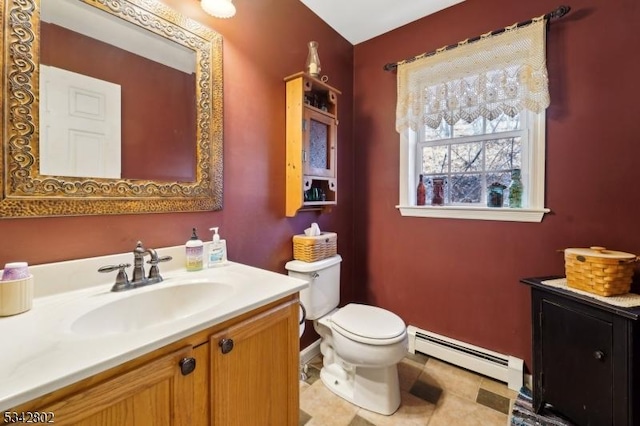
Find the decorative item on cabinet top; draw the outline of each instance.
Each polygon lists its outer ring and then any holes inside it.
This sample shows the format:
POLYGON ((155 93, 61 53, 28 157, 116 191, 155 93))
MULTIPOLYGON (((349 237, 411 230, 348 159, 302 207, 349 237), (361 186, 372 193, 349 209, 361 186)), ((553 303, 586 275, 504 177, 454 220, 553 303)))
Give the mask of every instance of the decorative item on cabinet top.
POLYGON ((589 248, 568 248, 564 250, 565 270, 568 287, 574 288, 602 296, 612 296, 629 293, 632 281, 636 263, 640 259, 634 254, 618 251, 608 250, 603 247, 593 246, 589 248))
POLYGON ((338 96, 341 92, 307 73, 301 72, 285 78, 286 90, 286 216, 293 217, 299 210, 319 210, 326 211, 332 206, 337 204, 337 136, 338 114, 338 96))
POLYGON ((318 49, 318 42, 314 41, 310 41, 308 44, 308 54, 306 62, 306 71, 313 77, 318 78, 320 74, 321 68, 320 58, 319 57, 317 47, 318 49))

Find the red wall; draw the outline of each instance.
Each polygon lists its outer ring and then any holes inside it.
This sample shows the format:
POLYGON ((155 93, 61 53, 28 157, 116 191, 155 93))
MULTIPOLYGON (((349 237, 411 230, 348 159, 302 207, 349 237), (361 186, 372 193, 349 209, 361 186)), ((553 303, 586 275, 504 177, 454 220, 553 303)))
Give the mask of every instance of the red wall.
POLYGON ((220 226, 222 237, 227 239, 229 259, 279 272, 285 273, 284 264, 292 258, 292 236, 302 231, 316 220, 322 229, 338 232, 340 253, 344 256, 345 301, 352 291, 349 281, 354 262, 352 221, 353 213, 353 145, 351 140, 353 116, 352 99, 353 46, 346 41, 297 0, 259 1, 237 2, 238 14, 230 20, 214 19, 202 11, 198 0, 163 0, 169 5, 187 16, 215 29, 223 35, 224 87, 224 205, 223 211, 168 214, 69 217, 0 220, 0 267, 9 261, 24 260, 36 264, 133 250, 138 239, 151 248, 183 244, 190 236, 192 227, 197 227, 202 238, 210 238, 209 227, 220 226), (329 76, 329 83, 341 90, 338 137, 339 204, 330 214, 300 213, 294 218, 285 218, 285 84, 282 78, 303 70, 307 54, 307 43, 317 39, 324 73, 329 76))
MULTIPOLYGON (((224 206, 223 211, 173 214, 98 216, 0 220, 0 264, 23 259, 35 264, 132 250, 138 238, 151 247, 183 244, 195 225, 206 238, 209 226, 220 226, 232 260, 284 273, 284 265, 292 256, 291 237, 316 220, 321 228, 338 232, 338 251, 343 255, 342 302, 358 298, 395 311, 409 324, 531 361, 529 289, 518 282, 521 277, 563 273, 562 248, 598 245, 640 254, 638 191, 634 184, 640 180, 636 78, 640 73, 640 61, 634 53, 640 37, 635 28, 640 19, 640 7, 635 0, 575 0, 571 14, 553 24, 548 35, 548 58, 552 103, 547 112, 547 181, 546 204, 552 211, 538 224, 415 218, 402 218, 395 207, 398 201, 398 136, 394 129, 395 101, 395 74, 383 71, 382 65, 548 12, 559 5, 553 1, 470 0, 353 48, 297 0, 237 2, 238 14, 230 20, 213 19, 201 11, 198 0, 165 0, 170 6, 220 32, 224 38, 224 206), (339 204, 330 214, 302 213, 292 219, 284 218, 285 136, 285 98, 283 77, 303 70, 309 40, 318 40, 323 70, 330 78, 329 83, 341 90, 338 154, 339 204)), ((309 331, 302 340, 303 347, 315 339, 309 331)))
POLYGON ((635 0, 573 0, 570 14, 551 25, 547 41, 551 102, 547 115, 546 205, 552 211, 538 224, 400 217, 398 210, 399 137, 394 128, 396 92, 396 75, 382 70, 384 64, 413 56, 554 10, 558 5, 557 1, 517 2, 509 0, 470 0, 355 47, 354 66, 356 186, 356 269, 364 275, 361 298, 398 313, 406 323, 526 360, 530 367, 531 351, 529 288, 519 283, 519 278, 563 273, 562 248, 597 245, 640 254, 638 184, 640 180, 640 126, 636 79, 640 73, 640 59, 635 53, 640 42, 637 24, 640 20, 640 7, 635 0))

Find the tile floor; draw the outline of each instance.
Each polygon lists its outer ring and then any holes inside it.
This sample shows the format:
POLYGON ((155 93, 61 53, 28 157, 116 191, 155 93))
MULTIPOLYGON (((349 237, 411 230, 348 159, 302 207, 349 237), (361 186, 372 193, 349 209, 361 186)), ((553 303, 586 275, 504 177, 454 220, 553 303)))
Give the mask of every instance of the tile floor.
POLYGON ((480 426, 507 425, 511 406, 517 395, 515 391, 509 390, 505 384, 421 354, 408 354, 398 367, 401 395, 401 406, 392 416, 384 416, 355 406, 337 396, 325 387, 319 377, 319 370, 323 364, 320 357, 314 358, 308 366, 308 380, 300 382, 300 426, 399 426, 403 425, 456 426, 475 425, 480 426))

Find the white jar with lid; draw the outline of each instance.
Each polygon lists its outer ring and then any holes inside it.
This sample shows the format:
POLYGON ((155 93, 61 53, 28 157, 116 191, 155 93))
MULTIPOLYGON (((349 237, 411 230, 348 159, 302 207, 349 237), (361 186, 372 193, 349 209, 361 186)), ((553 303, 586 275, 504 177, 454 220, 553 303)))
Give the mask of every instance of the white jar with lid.
POLYGON ((2 274, 2 279, 0 282, 0 316, 6 316, 15 315, 30 310, 32 306, 33 294, 33 286, 34 280, 29 271, 27 262, 14 262, 6 264, 2 274))

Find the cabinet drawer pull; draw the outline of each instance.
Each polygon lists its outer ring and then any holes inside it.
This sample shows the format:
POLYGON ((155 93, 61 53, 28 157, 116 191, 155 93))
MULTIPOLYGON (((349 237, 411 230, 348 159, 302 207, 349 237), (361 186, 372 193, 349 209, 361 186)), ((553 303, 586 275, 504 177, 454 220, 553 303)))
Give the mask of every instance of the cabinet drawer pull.
POLYGON ((603 361, 605 357, 605 356, 604 352, 597 350, 599 351, 595 351, 593 355, 595 359, 599 361, 603 361))
POLYGON ((186 357, 182 359, 181 359, 179 363, 182 375, 186 376, 194 371, 196 367, 196 362, 195 358, 190 357, 186 357))
POLYGON ((233 349, 234 343, 232 339, 228 339, 226 338, 220 340, 219 345, 223 354, 225 354, 229 353, 233 349))

